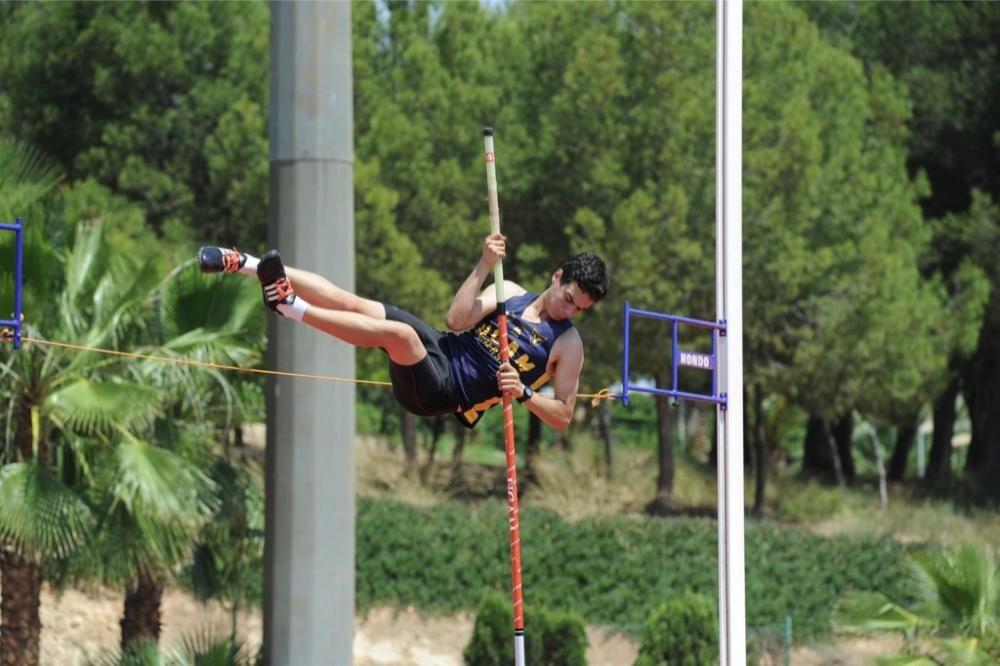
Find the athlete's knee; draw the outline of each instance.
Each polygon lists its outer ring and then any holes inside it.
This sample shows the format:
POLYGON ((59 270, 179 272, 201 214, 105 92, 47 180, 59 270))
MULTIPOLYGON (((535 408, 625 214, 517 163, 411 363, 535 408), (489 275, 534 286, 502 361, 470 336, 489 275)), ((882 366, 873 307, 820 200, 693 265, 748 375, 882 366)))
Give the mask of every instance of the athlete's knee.
POLYGON ((410 326, 400 322, 386 321, 385 326, 385 334, 383 338, 383 346, 393 360, 400 364, 407 365, 417 362, 426 354, 426 349, 416 331, 410 326))

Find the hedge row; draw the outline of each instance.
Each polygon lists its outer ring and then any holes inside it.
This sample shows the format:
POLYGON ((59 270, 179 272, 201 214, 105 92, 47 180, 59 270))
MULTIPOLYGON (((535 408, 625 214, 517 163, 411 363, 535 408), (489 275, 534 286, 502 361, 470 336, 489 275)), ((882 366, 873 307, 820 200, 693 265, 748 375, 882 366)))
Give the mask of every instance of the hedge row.
MULTIPOLYGON (((552 513, 526 505, 521 509, 522 567, 526 609, 532 604, 578 613, 589 623, 614 626, 637 636, 652 609, 670 597, 689 591, 717 597, 717 528, 713 521, 690 519, 605 518, 569 523, 552 513)), ((379 604, 410 605, 437 613, 475 609, 485 591, 508 592, 510 572, 506 505, 495 502, 476 505, 452 504, 422 509, 391 500, 358 499, 356 605, 360 611, 379 604)), ((901 545, 889 539, 824 538, 799 529, 747 522, 746 543, 748 627, 780 626, 786 616, 792 616, 797 640, 827 635, 832 608, 847 589, 878 590, 893 599, 910 600, 903 567, 905 553, 901 545)))

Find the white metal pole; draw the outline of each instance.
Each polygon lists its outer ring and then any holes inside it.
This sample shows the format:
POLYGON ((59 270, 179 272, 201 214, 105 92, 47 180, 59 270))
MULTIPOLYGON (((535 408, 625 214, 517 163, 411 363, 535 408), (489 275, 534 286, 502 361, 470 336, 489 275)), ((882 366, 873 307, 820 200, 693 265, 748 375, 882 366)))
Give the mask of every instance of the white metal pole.
POLYGON ((717 408, 718 468, 719 594, 720 666, 746 666, 744 538, 742 323, 742 266, 741 193, 742 145, 741 141, 742 73, 742 0, 717 0, 717 237, 716 241, 717 305, 718 318, 726 323, 726 334, 719 339, 719 391, 727 393, 726 409, 717 408))

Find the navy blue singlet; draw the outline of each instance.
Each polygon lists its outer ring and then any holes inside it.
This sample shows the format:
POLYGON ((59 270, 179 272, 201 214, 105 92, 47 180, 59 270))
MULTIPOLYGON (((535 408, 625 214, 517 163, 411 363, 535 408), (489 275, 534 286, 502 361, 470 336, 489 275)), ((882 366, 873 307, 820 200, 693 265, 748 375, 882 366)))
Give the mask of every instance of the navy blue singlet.
MULTIPOLYGON (((460 408, 456 415, 463 424, 471 428, 488 408, 501 402, 496 376, 500 363, 497 311, 495 311, 470 329, 459 334, 449 334, 439 342, 450 361, 452 372, 461 399, 460 408)), ((573 325, 569 320, 532 322, 522 320, 523 310, 538 297, 539 293, 526 293, 506 300, 510 362, 520 373, 522 384, 536 389, 551 379, 545 370, 554 341, 573 325)))

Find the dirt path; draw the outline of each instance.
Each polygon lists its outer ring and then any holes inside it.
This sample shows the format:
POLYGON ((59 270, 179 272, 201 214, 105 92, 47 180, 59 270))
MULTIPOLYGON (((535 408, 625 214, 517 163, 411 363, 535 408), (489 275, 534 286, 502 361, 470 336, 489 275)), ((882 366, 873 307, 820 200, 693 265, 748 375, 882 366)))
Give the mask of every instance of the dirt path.
MULTIPOLYGON (((471 636, 474 618, 470 613, 444 617, 422 616, 413 609, 396 610, 381 607, 355 620, 353 651, 355 666, 462 666, 462 651, 471 636)), ((71 589, 58 597, 46 588, 42 596, 42 666, 83 666, 106 650, 115 649, 119 640, 119 623, 122 606, 122 595, 109 591, 83 592, 71 589)), ((178 645, 184 638, 208 630, 224 635, 229 631, 230 617, 227 611, 216 603, 203 605, 179 590, 164 591, 161 645, 169 647, 178 645)), ((591 666, 630 666, 636 658, 637 648, 633 642, 619 635, 588 627, 588 661, 591 666)), ((255 651, 261 642, 262 622, 260 613, 241 613, 237 621, 240 635, 255 651)))
MULTIPOLYGON (((463 666, 462 652, 472 633, 474 618, 469 612, 452 616, 425 616, 410 608, 399 610, 379 608, 355 619, 353 649, 355 666, 463 666)), ((122 607, 122 594, 108 590, 85 592, 71 589, 58 597, 45 587, 42 596, 42 666, 84 666, 104 651, 116 648, 119 640, 119 623, 122 607)), ((180 590, 164 591, 161 645, 175 648, 183 639, 209 631, 219 636, 229 634, 230 614, 217 603, 201 604, 180 590)), ((902 647, 898 638, 870 638, 842 639, 833 644, 797 647, 790 661, 796 666, 861 666, 871 662, 872 657, 893 655, 902 647)), ((632 666, 637 655, 637 644, 623 636, 588 626, 588 663, 592 666, 632 666)), ((240 636, 255 653, 262 637, 262 619, 259 612, 240 613, 238 624, 240 636)), ((783 664, 783 658, 767 664, 783 664)))

